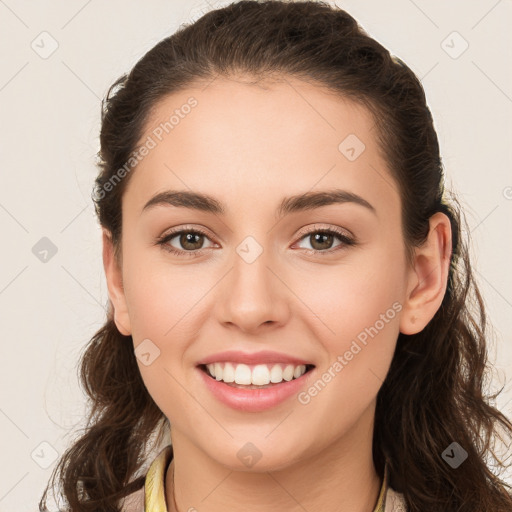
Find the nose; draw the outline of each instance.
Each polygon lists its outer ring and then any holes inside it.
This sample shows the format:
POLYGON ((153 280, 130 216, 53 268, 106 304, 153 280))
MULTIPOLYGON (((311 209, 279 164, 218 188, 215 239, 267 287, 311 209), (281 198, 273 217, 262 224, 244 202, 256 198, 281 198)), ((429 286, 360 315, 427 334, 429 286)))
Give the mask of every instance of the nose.
POLYGON ((264 251, 253 261, 236 253, 233 259, 233 266, 224 280, 219 308, 221 323, 235 325, 243 332, 256 332, 263 325, 278 327, 285 324, 289 316, 288 298, 287 288, 278 274, 272 267, 272 258, 267 257, 268 252, 264 251))

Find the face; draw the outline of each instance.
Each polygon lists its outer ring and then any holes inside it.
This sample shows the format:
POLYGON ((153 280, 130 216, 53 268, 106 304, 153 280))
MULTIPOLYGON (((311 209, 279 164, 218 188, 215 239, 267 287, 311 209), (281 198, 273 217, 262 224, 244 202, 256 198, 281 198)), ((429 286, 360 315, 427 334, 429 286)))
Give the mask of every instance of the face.
POLYGON ((380 153, 372 117, 365 108, 312 85, 291 78, 260 87, 239 80, 217 79, 213 83, 170 95, 155 108, 141 141, 151 146, 130 177, 122 203, 122 297, 117 298, 116 319, 119 328, 132 335, 142 377, 151 396, 169 420, 174 444, 186 443, 227 467, 244 468, 239 453, 252 450, 262 456, 253 470, 281 468, 343 443, 357 444, 371 438, 375 400, 390 365, 400 327, 401 308, 409 286, 401 219, 401 203, 398 189, 380 153), (254 359, 249 368, 264 362, 270 371, 278 360, 281 368, 303 362, 314 367, 299 378, 259 390, 235 388, 208 376, 198 363, 209 361, 240 363, 242 355, 214 356, 227 350, 253 355, 263 351, 278 353, 254 359), (145 206, 153 197, 168 190, 208 195, 219 208, 215 212, 181 205, 176 199, 145 206), (327 194, 307 203, 307 195, 340 192, 335 199, 326 200, 327 194), (178 108, 172 128, 161 129, 178 108))

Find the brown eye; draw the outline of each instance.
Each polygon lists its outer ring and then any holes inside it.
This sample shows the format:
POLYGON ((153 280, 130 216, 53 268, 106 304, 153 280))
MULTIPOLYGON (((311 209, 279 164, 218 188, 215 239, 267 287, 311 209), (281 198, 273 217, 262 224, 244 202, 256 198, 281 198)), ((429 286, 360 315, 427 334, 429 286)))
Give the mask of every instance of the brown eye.
POLYGON ((310 237, 311 243, 312 248, 316 250, 321 250, 330 249, 333 243, 335 237, 331 234, 321 232, 311 235, 307 235, 310 237))
POLYGON ((350 237, 345 233, 334 228, 327 228, 323 229, 315 229, 304 234, 299 240, 308 240, 311 248, 305 247, 307 253, 320 254, 330 254, 340 249, 346 248, 348 246, 356 245, 355 240, 350 237), (340 243, 335 244, 336 238, 340 243))
MULTIPOLYGON (((179 235, 179 242, 184 249, 189 250, 196 250, 200 249, 204 238, 204 235, 193 232, 184 232, 184 234, 179 235)), ((175 238, 177 237, 172 237, 175 238)))
POLYGON ((181 256, 193 256, 200 255, 203 250, 213 247, 213 242, 210 247, 204 247, 204 240, 210 240, 207 234, 197 229, 182 229, 180 230, 176 230, 162 237, 158 240, 158 244, 162 246, 166 250, 174 254, 181 256), (172 244, 171 242, 176 239, 172 244))

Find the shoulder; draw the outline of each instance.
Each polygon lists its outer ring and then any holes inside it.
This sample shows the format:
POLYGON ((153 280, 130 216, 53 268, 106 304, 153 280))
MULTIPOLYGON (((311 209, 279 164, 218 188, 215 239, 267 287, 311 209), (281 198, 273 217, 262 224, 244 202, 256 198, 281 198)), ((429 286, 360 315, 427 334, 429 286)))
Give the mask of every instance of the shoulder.
POLYGON ((385 508, 385 512, 407 512, 407 507, 404 498, 402 494, 394 491, 390 486, 387 491, 386 497, 385 508))
POLYGON ((165 473, 168 466, 172 459, 173 453, 172 446, 167 444, 158 454, 151 463, 146 473, 144 485, 142 488, 126 497, 121 507, 122 512, 145 512, 145 510, 166 510, 165 505, 165 473))
POLYGON ((144 488, 142 488, 137 491, 133 493, 126 497, 121 507, 122 512, 144 512, 144 488))

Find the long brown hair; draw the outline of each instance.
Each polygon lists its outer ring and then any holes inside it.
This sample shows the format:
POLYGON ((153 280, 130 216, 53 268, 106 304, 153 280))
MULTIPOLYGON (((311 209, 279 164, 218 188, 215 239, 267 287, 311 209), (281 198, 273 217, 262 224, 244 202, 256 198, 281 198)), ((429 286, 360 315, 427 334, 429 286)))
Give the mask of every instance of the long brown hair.
MULTIPOLYGON (((491 461, 503 470, 507 467, 495 453, 495 440, 512 440, 512 424, 492 403, 498 394, 486 395, 491 365, 486 361, 489 335, 484 304, 473 275, 468 254, 468 243, 462 236, 465 221, 456 198, 448 197, 444 190, 444 176, 437 137, 422 85, 411 70, 366 33, 348 13, 324 2, 240 1, 210 12, 158 43, 138 61, 130 73, 120 77, 110 88, 102 104, 99 167, 93 197, 100 224, 111 233, 117 257, 121 258, 121 202, 124 189, 135 169, 127 171, 126 164, 141 141, 150 113, 159 100, 198 81, 242 73, 258 79, 280 74, 296 77, 319 85, 367 107, 373 113, 379 143, 401 193, 403 234, 409 253, 427 237, 430 216, 441 210, 451 220, 453 247, 447 290, 440 308, 424 330, 414 335, 399 335, 392 365, 377 397, 373 445, 374 466, 382 478, 384 459, 389 461, 390 486, 403 494, 410 512, 496 512, 512 510, 511 488, 488 467, 491 461), (467 459, 455 470, 441 456, 454 441, 467 452, 467 459), (113 181, 123 167, 122 180, 113 181)), ((161 434, 169 424, 145 388, 136 362, 132 340, 117 330, 110 305, 106 323, 94 336, 81 357, 80 378, 90 400, 91 410, 85 431, 63 455, 51 478, 54 486, 57 472, 65 501, 73 512, 119 511, 122 498, 144 485, 143 469, 152 436, 161 434)), ((45 511, 47 487, 39 505, 45 511)))

